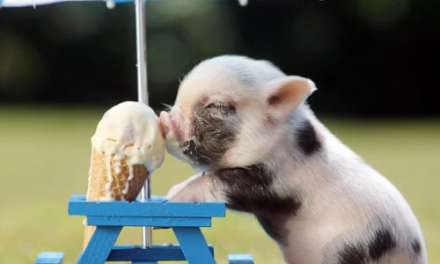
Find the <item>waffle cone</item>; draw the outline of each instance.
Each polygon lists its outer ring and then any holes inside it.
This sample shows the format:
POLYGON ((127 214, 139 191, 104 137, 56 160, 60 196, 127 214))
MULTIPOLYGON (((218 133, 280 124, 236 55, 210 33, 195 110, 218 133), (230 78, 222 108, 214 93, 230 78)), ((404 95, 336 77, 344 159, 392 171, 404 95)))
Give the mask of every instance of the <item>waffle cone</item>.
MULTIPOLYGON (((135 164, 130 166, 128 163, 128 157, 124 157, 121 159, 116 159, 115 156, 106 156, 104 153, 92 148, 88 186, 87 193, 87 200, 90 201, 117 200, 122 200, 131 201, 135 200, 145 182, 149 176, 149 172, 145 166, 141 164, 135 164)), ((96 227, 85 225, 84 246, 87 245, 96 227)))

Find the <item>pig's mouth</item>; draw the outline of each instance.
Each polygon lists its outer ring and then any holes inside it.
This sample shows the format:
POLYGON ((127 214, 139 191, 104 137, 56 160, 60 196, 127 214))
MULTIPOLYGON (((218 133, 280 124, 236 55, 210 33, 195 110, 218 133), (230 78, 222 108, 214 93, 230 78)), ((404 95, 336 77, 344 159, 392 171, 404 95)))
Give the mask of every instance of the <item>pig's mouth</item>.
POLYGON ((200 148, 200 143, 197 142, 197 139, 193 138, 191 139, 183 142, 180 146, 182 150, 182 153, 187 157, 197 166, 207 166, 211 161, 211 159, 203 153, 201 146, 200 148))

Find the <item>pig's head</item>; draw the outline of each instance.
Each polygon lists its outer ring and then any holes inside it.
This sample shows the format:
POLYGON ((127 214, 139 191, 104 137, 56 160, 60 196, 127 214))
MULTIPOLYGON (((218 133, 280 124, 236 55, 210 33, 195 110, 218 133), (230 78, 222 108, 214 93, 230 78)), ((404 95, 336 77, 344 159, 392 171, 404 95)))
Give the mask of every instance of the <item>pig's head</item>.
POLYGON ((181 83, 174 106, 167 112, 162 112, 160 116, 162 132, 167 142, 167 150, 175 156, 189 163, 194 167, 209 168, 247 166, 259 162, 278 147, 282 142, 283 135, 288 132, 288 119, 301 109, 305 100, 315 89, 313 82, 308 79, 296 76, 287 76, 270 63, 239 56, 222 56, 204 61, 194 68, 181 83))

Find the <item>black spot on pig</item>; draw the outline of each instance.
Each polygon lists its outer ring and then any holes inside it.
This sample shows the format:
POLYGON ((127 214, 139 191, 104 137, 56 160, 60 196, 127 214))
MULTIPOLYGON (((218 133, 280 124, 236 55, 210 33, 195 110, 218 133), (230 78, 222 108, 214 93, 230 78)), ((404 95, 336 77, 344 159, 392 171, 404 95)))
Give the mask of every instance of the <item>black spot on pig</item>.
POLYGON ((300 208, 300 203, 294 196, 282 197, 273 191, 271 187, 274 177, 270 171, 262 164, 252 165, 253 166, 220 169, 215 171, 214 176, 215 180, 220 181, 223 186, 225 186, 225 192, 228 198, 229 206, 233 209, 255 213, 260 211, 283 212, 287 211, 294 213, 300 208))
POLYGON ((316 132, 310 121, 306 120, 304 123, 302 127, 297 130, 296 139, 296 141, 297 145, 302 152, 306 155, 311 155, 315 153, 320 150, 322 146, 320 141, 319 140, 316 132))
POLYGON ((396 247, 396 242, 390 231, 386 229, 380 229, 375 232, 373 239, 369 242, 368 246, 369 252, 369 256, 374 260, 376 260, 380 258, 384 255, 391 250, 396 247))
POLYGON ((339 253, 338 260, 338 264, 367 264, 367 260, 368 258, 367 253, 364 249, 364 248, 358 245, 346 245, 339 253))
POLYGON ((200 153, 201 148, 199 147, 194 139, 190 139, 192 140, 185 141, 181 146, 185 155, 189 157, 195 162, 199 164, 206 164, 210 162, 210 159, 209 159, 200 153))
POLYGON ((364 264, 375 263, 380 260, 384 256, 395 248, 396 248, 396 243, 395 239, 389 229, 385 228, 382 226, 374 232, 372 236, 366 241, 364 241, 364 238, 357 242, 353 241, 345 244, 345 246, 337 253, 338 259, 338 264, 364 264))
POLYGON ((411 247, 413 251, 416 255, 420 254, 421 248, 420 242, 416 239, 414 239, 411 243, 411 247))
POLYGON ((255 215, 260 224, 268 235, 279 243, 283 245, 287 246, 288 242, 287 239, 289 234, 289 230, 287 229, 286 224, 287 219, 292 215, 289 214, 277 214, 261 213, 255 215))
POLYGON ((232 209, 251 213, 255 214, 257 218, 263 227, 270 236, 281 243, 284 243, 288 233, 284 226, 286 219, 292 215, 295 215, 301 206, 299 199, 293 195, 289 196, 281 196, 274 191, 271 187, 274 177, 270 171, 261 164, 246 167, 219 169, 213 174, 214 180, 219 182, 220 186, 224 186, 224 190, 227 200, 227 206, 232 209))
POLYGON ((209 165, 220 161, 235 139, 237 129, 237 121, 235 115, 235 108, 233 105, 213 104, 206 106, 200 104, 195 108, 194 119, 192 125, 193 133, 193 137, 191 140, 187 141, 182 144, 183 153, 200 165, 209 165))

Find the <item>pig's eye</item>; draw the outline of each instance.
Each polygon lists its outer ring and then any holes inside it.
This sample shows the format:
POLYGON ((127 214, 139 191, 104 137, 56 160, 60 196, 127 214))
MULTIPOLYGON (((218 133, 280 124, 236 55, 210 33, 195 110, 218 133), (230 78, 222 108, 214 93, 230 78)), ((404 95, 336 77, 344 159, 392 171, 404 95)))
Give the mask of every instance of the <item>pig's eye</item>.
POLYGON ((206 106, 205 109, 209 111, 213 111, 218 112, 224 115, 234 114, 235 112, 235 107, 232 105, 227 105, 223 103, 215 102, 216 103, 211 103, 206 106))
POLYGON ((219 103, 211 103, 207 105, 206 104, 205 109, 220 109, 224 107, 223 104, 219 103))

